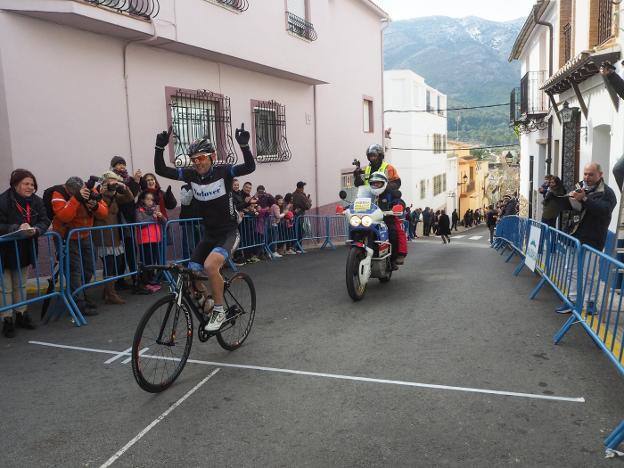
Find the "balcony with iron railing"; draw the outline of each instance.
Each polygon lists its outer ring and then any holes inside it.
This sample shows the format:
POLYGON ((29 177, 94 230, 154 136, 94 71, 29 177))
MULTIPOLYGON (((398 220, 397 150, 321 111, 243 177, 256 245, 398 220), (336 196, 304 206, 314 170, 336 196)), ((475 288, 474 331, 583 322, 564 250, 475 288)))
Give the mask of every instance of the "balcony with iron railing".
POLYGON ((249 8, 249 4, 248 0, 208 0, 214 3, 225 7, 228 9, 234 10, 240 12, 244 12, 249 8))
POLYGON ((520 119, 529 118, 534 116, 548 113, 548 100, 547 96, 541 89, 548 77, 548 71, 529 71, 521 78, 520 97, 520 119))
POLYGON ((159 0, 82 0, 87 3, 112 9, 135 16, 142 17, 147 19, 156 17, 160 10, 159 0))
POLYGON ((288 11, 286 12, 287 20, 287 30, 295 35, 300 37, 309 41, 315 41, 318 37, 317 33, 314 28, 313 24, 298 16, 288 11))

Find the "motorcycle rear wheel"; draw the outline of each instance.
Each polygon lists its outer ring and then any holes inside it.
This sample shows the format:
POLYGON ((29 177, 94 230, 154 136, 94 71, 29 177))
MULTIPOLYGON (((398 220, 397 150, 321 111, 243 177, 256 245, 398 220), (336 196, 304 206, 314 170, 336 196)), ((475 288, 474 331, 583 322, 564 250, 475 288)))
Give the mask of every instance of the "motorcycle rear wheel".
POLYGON ((361 250, 357 248, 352 248, 349 252, 346 267, 346 276, 347 290, 349 295, 353 301, 358 301, 362 299, 366 291, 366 284, 361 284, 359 278, 359 269, 361 261, 365 258, 366 254, 361 250))

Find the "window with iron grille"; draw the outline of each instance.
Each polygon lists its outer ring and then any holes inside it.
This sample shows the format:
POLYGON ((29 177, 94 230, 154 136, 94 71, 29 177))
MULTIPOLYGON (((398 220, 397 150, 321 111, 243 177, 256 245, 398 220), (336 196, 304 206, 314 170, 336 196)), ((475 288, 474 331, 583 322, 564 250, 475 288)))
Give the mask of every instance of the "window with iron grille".
POLYGON ((597 46, 607 41, 612 35, 613 4, 612 0, 599 0, 598 34, 598 39, 597 46))
POLYGON ((279 162, 291 160, 291 154, 286 135, 286 127, 285 106, 273 101, 252 101, 256 153, 258 162, 279 162))
POLYGON ((446 173, 442 175, 442 191, 445 192, 447 191, 447 184, 446 173))
POLYGON ((440 175, 434 177, 434 196, 435 196, 439 195, 442 191, 442 176, 440 175))
POLYGON ((446 146, 445 137, 443 139, 443 135, 439 134, 434 134, 433 137, 433 150, 434 154, 439 154, 445 151, 443 148, 446 146))
POLYGON ((178 167, 190 167, 190 160, 187 154, 190 143, 199 138, 205 137, 211 140, 216 149, 216 157, 215 164, 234 164, 237 160, 237 156, 234 150, 231 127, 231 120, 230 101, 228 97, 205 90, 194 91, 168 88, 167 90, 170 109, 169 122, 173 130, 173 142, 170 146, 172 159, 178 167))
POLYGON ((420 197, 421 199, 425 199, 426 197, 426 180, 424 179, 423 178, 420 182, 420 197))
POLYGON ((432 112, 433 108, 432 109, 431 98, 431 93, 428 89, 426 92, 426 111, 428 112, 432 112))

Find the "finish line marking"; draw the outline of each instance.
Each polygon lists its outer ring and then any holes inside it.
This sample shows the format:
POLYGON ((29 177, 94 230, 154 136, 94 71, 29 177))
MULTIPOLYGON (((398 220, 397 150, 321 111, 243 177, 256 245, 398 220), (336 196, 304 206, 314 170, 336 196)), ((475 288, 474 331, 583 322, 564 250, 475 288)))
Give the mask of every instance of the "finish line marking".
POLYGON ((195 392, 221 369, 216 368, 206 377, 171 406, 153 421, 123 447, 104 463, 99 468, 106 468, 113 464, 118 459, 129 449, 169 414, 195 392))
MULTIPOLYGON (((433 389, 497 395, 533 399, 585 403, 584 397, 568 397, 515 392, 485 389, 452 386, 393 380, 392 380, 314 372, 260 366, 224 363, 189 359, 187 362, 196 364, 232 368, 256 370, 260 371, 336 379, 343 380, 384 384, 433 389)), ((82 347, 57 344, 53 343, 36 341, 29 341, 29 343, 42 346, 72 350, 117 355, 121 352, 116 351, 82 347)), ((143 354, 142 358, 148 358, 178 361, 178 359, 143 354)), ((130 355, 130 353, 120 353, 124 355, 130 355)))

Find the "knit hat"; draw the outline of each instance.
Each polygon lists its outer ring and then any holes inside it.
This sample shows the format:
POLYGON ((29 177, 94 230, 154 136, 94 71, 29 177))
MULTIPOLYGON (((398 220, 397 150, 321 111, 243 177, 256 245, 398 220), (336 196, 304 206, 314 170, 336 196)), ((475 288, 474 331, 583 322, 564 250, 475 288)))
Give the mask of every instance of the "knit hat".
POLYGON ((123 181, 122 177, 119 176, 119 175, 112 171, 106 171, 106 172, 102 174, 101 179, 103 180, 110 179, 114 179, 118 181, 123 181))
POLYGON ((36 179, 34 175, 29 171, 25 169, 16 169, 11 173, 10 180, 10 187, 14 187, 20 183, 23 179, 27 178, 31 178, 34 182, 35 192, 38 188, 36 179))
POLYGON ((111 161, 110 166, 112 168, 114 168, 116 165, 121 163, 122 164, 126 165, 126 161, 123 157, 119 156, 114 156, 111 161))

